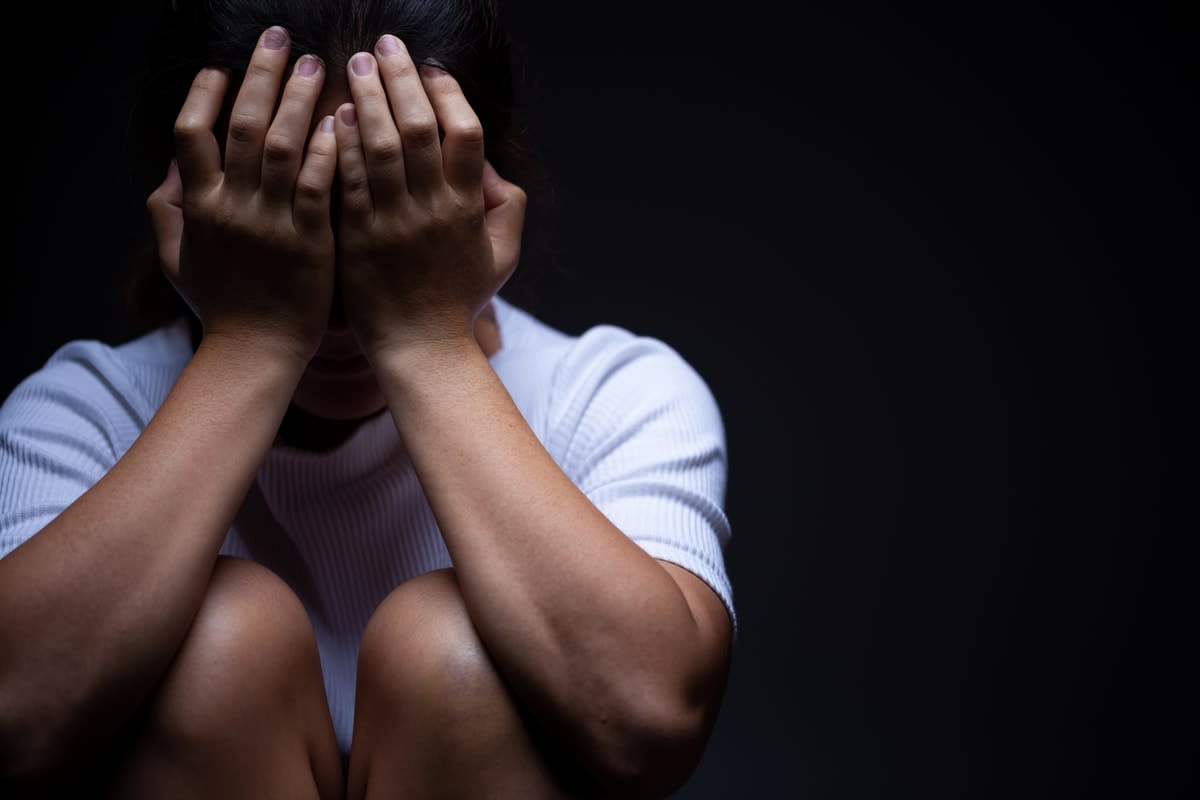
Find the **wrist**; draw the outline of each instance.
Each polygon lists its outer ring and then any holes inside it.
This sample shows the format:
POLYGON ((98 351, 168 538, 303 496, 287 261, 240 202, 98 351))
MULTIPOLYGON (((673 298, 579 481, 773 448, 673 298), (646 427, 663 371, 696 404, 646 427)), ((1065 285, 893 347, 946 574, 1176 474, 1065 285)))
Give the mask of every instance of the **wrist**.
POLYGON ((231 332, 204 332, 196 351, 197 357, 201 354, 224 365, 233 371, 242 374, 254 374, 278 379, 284 382, 297 383, 307 367, 310 357, 306 357, 302 348, 263 337, 231 332))
POLYGON ((411 337, 382 342, 363 349, 364 354, 375 368, 385 367, 404 370, 416 370, 432 368, 440 364, 455 363, 481 348, 475 337, 469 334, 425 338, 411 337))
POLYGON ((366 354, 381 388, 390 399, 397 391, 407 395, 446 384, 447 380, 454 382, 460 373, 471 368, 477 361, 485 366, 488 362, 477 341, 468 335, 428 340, 410 340, 371 350, 366 354))

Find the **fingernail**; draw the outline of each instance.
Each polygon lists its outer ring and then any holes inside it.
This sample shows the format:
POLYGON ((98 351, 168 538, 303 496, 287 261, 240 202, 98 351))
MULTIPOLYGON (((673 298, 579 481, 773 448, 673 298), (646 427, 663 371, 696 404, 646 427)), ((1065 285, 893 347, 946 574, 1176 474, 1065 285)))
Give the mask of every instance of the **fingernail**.
POLYGON ((447 71, 439 67, 429 64, 423 64, 419 67, 419 71, 427 78, 435 78, 448 74, 447 71))
POLYGON ((339 110, 340 117, 345 125, 350 126, 356 125, 357 116, 355 107, 352 105, 348 105, 339 110))
POLYGON ((378 48, 381 53, 385 55, 396 55, 403 52, 403 48, 399 39, 393 35, 389 34, 385 34, 378 42, 378 48))
POLYGON ((370 75, 372 70, 371 57, 365 53, 357 53, 351 60, 351 66, 355 74, 359 76, 365 76, 370 75))
POLYGON ((296 65, 296 69, 299 75, 307 77, 316 74, 320 66, 320 62, 318 58, 310 54, 306 54, 300 58, 296 65))
POLYGON ((334 131, 334 119, 332 115, 328 116, 324 117, 319 126, 319 130, 326 133, 334 131))
POLYGON ((279 26, 273 26, 265 32, 262 40, 263 46, 268 49, 276 50, 281 49, 286 45, 288 39, 286 30, 279 26))

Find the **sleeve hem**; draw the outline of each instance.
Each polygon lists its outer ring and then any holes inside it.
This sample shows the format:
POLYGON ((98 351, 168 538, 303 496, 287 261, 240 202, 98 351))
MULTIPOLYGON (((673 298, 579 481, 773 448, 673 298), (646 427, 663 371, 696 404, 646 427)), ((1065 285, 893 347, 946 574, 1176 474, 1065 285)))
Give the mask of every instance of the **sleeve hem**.
POLYGON ((639 540, 635 538, 634 541, 653 558, 671 562, 689 571, 705 582, 720 598, 730 616, 733 630, 733 641, 737 643, 738 633, 738 621, 732 598, 732 588, 726 575, 715 570, 701 558, 691 551, 660 540, 639 540))

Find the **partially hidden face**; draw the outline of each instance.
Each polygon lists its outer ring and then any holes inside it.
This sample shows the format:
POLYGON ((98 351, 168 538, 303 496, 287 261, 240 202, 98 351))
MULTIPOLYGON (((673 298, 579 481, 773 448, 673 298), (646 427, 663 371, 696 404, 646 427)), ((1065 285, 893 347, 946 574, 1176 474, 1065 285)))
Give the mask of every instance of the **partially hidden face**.
MULTIPOLYGON (((386 401, 347 323, 341 300, 340 284, 336 283, 329 323, 316 355, 309 364, 293 396, 293 404, 312 415, 328 419, 345 420, 358 419, 375 414, 386 406, 386 401)), ((349 85, 344 76, 327 79, 316 105, 308 133, 310 138, 322 118, 333 114, 342 105, 352 101, 349 85)), ((238 83, 230 84, 223 111, 214 130, 223 157, 226 144, 228 120, 237 96, 238 83)), ((340 213, 340 181, 335 177, 331 199, 331 223, 336 238, 340 213)))

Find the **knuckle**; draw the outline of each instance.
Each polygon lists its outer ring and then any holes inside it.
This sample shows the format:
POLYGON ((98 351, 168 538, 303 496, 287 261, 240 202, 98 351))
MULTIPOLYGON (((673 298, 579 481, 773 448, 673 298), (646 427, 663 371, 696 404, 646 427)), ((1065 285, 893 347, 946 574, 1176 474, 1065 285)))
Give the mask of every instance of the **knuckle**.
POLYGON ((287 134, 279 133, 269 133, 264 143, 264 160, 274 163, 289 162, 298 152, 295 142, 287 134))
POLYGON ((342 176, 342 187, 345 194, 355 197, 363 195, 367 192, 369 184, 366 175, 362 173, 356 173, 342 176))
POLYGON ((238 229, 240 220, 244 211, 240 213, 238 208, 231 202, 218 202, 204 215, 212 225, 218 228, 231 231, 238 229))
POLYGON ((174 137, 177 143, 187 144, 193 141, 200 136, 203 131, 203 126, 196 115, 185 112, 177 117, 174 127, 174 137))
POLYGON ((438 134, 436 120, 419 119, 405 124, 401 133, 404 141, 415 148, 420 149, 425 149, 432 146, 438 142, 438 134))
MULTIPOLYGON (((245 80, 260 79, 274 80, 279 69, 276 65, 266 62, 255 56, 247 66, 245 80)), ((264 51, 260 49, 256 51, 256 56, 264 51)))
POLYGON ((231 141, 242 143, 254 142, 262 136, 262 124, 252 116, 242 113, 231 116, 228 127, 229 136, 231 141))
POLYGON ((323 202, 327 194, 326 189, 321 183, 311 178, 303 178, 297 182, 296 189, 296 199, 298 203, 313 205, 323 202))
POLYGON ((460 120, 449 124, 446 132, 447 138, 453 138, 462 143, 472 145, 481 145, 484 140, 484 132, 480 123, 476 120, 460 120))
POLYGON ((451 217, 457 219, 472 219, 481 215, 484 210, 484 202, 481 193, 470 193, 466 194, 453 192, 450 200, 441 204, 439 216, 451 217))
POLYGON ((336 158, 337 150, 337 143, 331 137, 313 136, 310 140, 308 144, 308 158, 336 158))
POLYGON ((417 76, 416 66, 410 58, 400 57, 388 58, 381 66, 388 77, 396 79, 405 79, 417 76))
POLYGON ((456 227, 459 221, 468 214, 465 205, 456 198, 443 197, 439 195, 430 201, 427 210, 427 226, 434 231, 444 231, 456 227))
POLYGON ((361 107, 366 106, 373 102, 381 103, 386 109, 388 101, 386 92, 382 85, 377 81, 369 81, 363 86, 359 90, 362 99, 356 99, 355 103, 361 107))
POLYGON ((397 137, 387 136, 374 139, 369 148, 373 158, 378 164, 391 164, 402 160, 403 152, 402 141, 397 137))

